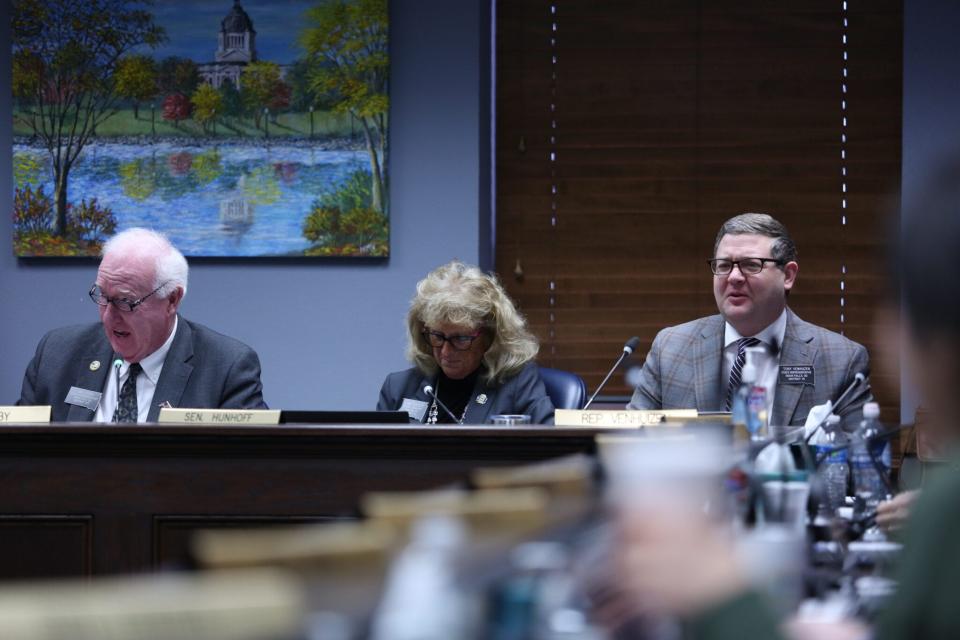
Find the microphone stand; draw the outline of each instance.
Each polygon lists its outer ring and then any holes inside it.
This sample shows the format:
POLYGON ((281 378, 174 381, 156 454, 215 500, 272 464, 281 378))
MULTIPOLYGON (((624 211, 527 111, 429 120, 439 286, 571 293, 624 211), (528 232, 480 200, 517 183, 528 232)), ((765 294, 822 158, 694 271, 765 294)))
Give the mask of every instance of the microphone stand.
POLYGON ((804 445, 808 445, 813 436, 819 431, 826 422, 830 414, 836 411, 851 392, 865 382, 866 378, 863 373, 859 372, 855 376, 854 381, 846 388, 833 406, 833 410, 825 415, 812 431, 804 438, 804 445))
POLYGON ((624 346, 622 352, 612 368, 608 372, 605 377, 586 403, 583 408, 584 411, 592 404, 599 393, 605 386, 611 377, 626 357, 632 354, 639 344, 639 338, 635 336, 630 338, 624 346))
POLYGON ((432 397, 435 401, 453 421, 456 424, 462 425, 462 420, 457 419, 453 413, 439 398, 432 386, 426 385, 423 389, 425 393, 432 397))

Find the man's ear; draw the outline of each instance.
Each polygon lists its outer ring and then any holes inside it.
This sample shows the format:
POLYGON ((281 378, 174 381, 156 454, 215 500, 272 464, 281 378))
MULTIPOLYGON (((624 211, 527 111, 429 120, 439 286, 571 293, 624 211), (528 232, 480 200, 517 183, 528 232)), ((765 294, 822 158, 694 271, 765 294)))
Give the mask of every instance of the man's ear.
POLYGON ((798 263, 794 261, 790 261, 784 265, 783 270, 785 276, 784 289, 788 291, 793 287, 798 273, 799 267, 798 263))
POLYGON ((170 293, 167 297, 168 302, 173 313, 176 313, 184 293, 182 287, 177 287, 174 291, 170 293))

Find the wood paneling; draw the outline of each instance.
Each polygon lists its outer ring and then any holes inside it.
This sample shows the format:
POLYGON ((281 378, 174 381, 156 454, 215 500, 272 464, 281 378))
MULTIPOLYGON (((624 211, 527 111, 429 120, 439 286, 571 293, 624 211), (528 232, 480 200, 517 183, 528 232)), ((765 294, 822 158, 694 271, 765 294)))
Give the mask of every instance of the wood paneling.
POLYGON ((198 428, 156 425, 134 426, 57 424, 51 425, 0 426, 0 552, 0 579, 97 575, 148 571, 183 560, 190 532, 202 528, 272 525, 358 517, 359 498, 366 492, 424 490, 466 482, 470 471, 479 466, 515 465, 580 452, 594 452, 593 431, 545 427, 493 429, 485 428, 410 428, 403 426, 307 426, 198 428))
MULTIPOLYGON (((497 3, 496 132, 497 271, 542 340, 541 363, 578 372, 594 388, 628 336, 640 335, 644 354, 658 329, 715 312, 707 266, 717 228, 725 219, 745 211, 766 211, 787 224, 799 247, 801 271, 789 304, 805 319, 843 333, 875 350, 872 318, 888 288, 884 273, 888 195, 898 189, 900 170, 902 8, 900 0, 844 4, 834 0, 706 2, 702 0, 506 0, 497 3), (513 276, 519 263, 524 277, 513 276)), ((885 416, 899 415, 898 373, 873 362, 885 416)), ((625 394, 630 391, 616 376, 607 392, 625 394)))
POLYGON ((0 516, 0 571, 4 579, 29 579, 34 580, 61 577, 89 577, 92 573, 92 544, 94 518, 89 515, 19 514, 4 512, 0 516))

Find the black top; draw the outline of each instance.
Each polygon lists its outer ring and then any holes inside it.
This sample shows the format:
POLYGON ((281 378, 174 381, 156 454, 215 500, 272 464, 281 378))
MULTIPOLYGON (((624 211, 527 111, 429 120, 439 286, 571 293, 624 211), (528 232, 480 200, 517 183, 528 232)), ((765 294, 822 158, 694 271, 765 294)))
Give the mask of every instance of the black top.
POLYGON ((464 378, 457 380, 447 377, 442 370, 438 371, 436 385, 436 393, 441 402, 457 417, 456 422, 442 407, 438 407, 437 418, 437 424, 452 424, 459 423, 465 412, 467 405, 471 401, 477 378, 486 369, 481 365, 478 369, 464 378))
MULTIPOLYGON (((534 424, 552 424, 554 407, 546 391, 535 363, 529 362, 517 373, 501 382, 485 381, 479 374, 473 381, 474 387, 466 407, 466 413, 463 423, 467 425, 484 425, 492 414, 530 414, 534 424)), ((433 399, 423 390, 426 385, 437 387, 437 374, 426 375, 415 366, 406 370, 389 374, 383 383, 377 405, 378 410, 395 411, 409 403, 413 422, 424 423, 428 420, 429 407, 433 399)), ((449 387, 441 380, 439 384, 439 395, 446 405, 449 387)), ((443 410, 438 407, 437 417, 445 421, 443 410)), ((461 414, 454 413, 459 418, 461 414)))

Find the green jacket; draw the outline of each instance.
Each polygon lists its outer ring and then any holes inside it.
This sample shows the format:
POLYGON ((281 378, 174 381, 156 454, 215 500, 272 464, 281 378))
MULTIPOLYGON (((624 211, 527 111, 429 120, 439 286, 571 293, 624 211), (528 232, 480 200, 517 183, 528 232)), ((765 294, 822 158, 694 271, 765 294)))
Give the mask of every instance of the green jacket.
MULTIPOLYGON (((911 515, 904 542, 905 546, 895 576, 899 581, 898 591, 879 619, 876 631, 877 640, 960 638, 960 469, 944 466, 924 488, 911 515)), ((705 612, 686 624, 685 637, 709 640, 750 638, 767 640, 782 637, 777 622, 761 597, 755 593, 745 593, 705 612)))
POLYGON ((877 635, 879 640, 907 638, 960 638, 960 472, 952 466, 940 469, 934 479, 923 488, 910 521, 904 541, 905 545, 896 576, 899 581, 898 592, 878 622, 877 635))

